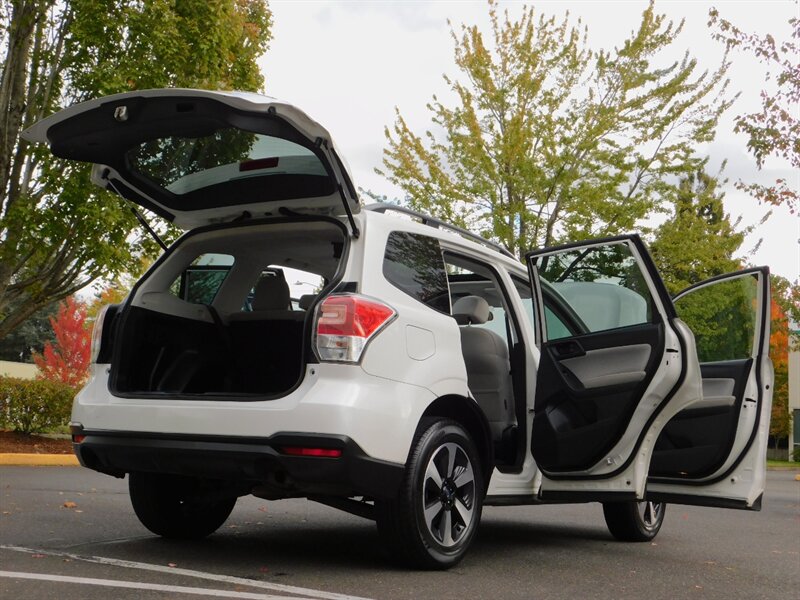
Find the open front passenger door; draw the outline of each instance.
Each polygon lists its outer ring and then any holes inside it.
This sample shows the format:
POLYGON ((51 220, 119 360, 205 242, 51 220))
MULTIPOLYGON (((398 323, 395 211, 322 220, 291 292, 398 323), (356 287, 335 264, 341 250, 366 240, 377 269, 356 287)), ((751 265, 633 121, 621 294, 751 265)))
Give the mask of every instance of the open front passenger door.
POLYGON ((647 488, 647 500, 758 510, 765 485, 766 457, 773 383, 773 369, 769 354, 770 320, 769 268, 759 267, 717 277, 688 288, 675 297, 674 304, 678 314, 694 332, 702 377, 703 397, 674 416, 659 435, 651 463, 647 488))

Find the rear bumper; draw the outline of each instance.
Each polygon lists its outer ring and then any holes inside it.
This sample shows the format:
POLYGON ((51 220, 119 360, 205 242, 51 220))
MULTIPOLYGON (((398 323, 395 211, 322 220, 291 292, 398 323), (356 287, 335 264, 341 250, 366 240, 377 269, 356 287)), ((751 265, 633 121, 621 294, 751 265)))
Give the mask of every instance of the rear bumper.
POLYGON ((377 498, 390 498, 396 495, 404 473, 404 465, 371 458, 349 437, 311 434, 278 433, 266 438, 250 438, 211 436, 160 436, 101 431, 74 430, 73 434, 84 435, 83 442, 72 444, 82 466, 104 473, 120 477, 129 472, 148 472, 201 477, 250 484, 262 494, 275 498, 319 495, 349 497, 362 495, 377 498), (286 455, 281 449, 287 446, 334 449, 341 450, 341 456, 335 458, 286 455))

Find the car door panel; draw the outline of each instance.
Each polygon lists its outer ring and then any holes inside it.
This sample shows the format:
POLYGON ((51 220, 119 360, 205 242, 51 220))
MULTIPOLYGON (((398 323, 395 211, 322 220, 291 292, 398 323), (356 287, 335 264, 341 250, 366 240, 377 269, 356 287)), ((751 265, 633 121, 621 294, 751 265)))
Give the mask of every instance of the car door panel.
POLYGON ((703 396, 700 400, 676 414, 667 424, 657 440, 650 466, 650 476, 699 477, 715 472, 727 458, 734 442, 739 415, 744 399, 745 386, 753 361, 748 359, 723 363, 701 364, 703 396))
POLYGON ((691 332, 676 319, 670 299, 642 242, 637 236, 621 236, 528 253, 528 258, 539 317, 540 360, 532 424, 531 451, 543 477, 539 494, 543 500, 589 500, 643 498, 649 458, 658 432, 677 411, 700 398, 700 375, 691 332), (556 318, 562 323, 551 340, 549 326, 556 318))
POLYGON ((563 357, 556 349, 568 341, 558 340, 544 345, 541 360, 536 396, 536 411, 533 423, 532 448, 542 469, 563 471, 589 468, 617 441, 621 428, 627 425, 627 416, 635 407, 646 383, 646 371, 653 372, 653 364, 663 352, 663 338, 660 325, 645 325, 628 329, 577 336, 569 340, 584 349, 584 355, 563 357), (643 375, 633 380, 613 381, 620 373, 640 371, 643 375), (608 379, 604 386, 600 382, 603 378, 608 379))
POLYGON ((703 381, 703 397, 676 414, 667 424, 658 438, 651 463, 647 489, 647 499, 659 499, 690 504, 758 509, 765 482, 765 461, 771 404, 773 372, 769 355, 769 270, 765 267, 758 267, 719 277, 690 288, 676 297, 677 307, 681 310, 681 300, 696 294, 686 308, 702 314, 702 319, 690 319, 698 337, 698 346, 705 361, 701 366, 703 381), (741 295, 738 308, 730 299, 736 295, 737 286, 750 288, 749 295, 741 295), (728 332, 717 323, 727 323, 730 340, 722 336, 728 332), (731 353, 737 354, 727 360, 715 360, 731 353), (752 326, 749 338, 742 332, 752 326), (739 319, 728 318, 739 314, 739 319))

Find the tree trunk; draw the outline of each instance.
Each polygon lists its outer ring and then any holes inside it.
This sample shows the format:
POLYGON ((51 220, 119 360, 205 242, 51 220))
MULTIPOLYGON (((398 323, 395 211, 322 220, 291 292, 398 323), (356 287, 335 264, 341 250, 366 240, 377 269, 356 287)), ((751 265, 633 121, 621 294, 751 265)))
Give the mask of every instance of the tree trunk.
POLYGON ((12 6, 7 55, 0 82, 0 215, 4 215, 7 208, 7 193, 9 188, 11 168, 11 159, 18 139, 25 110, 26 82, 30 51, 37 20, 43 16, 43 2, 36 0, 15 0, 12 6))

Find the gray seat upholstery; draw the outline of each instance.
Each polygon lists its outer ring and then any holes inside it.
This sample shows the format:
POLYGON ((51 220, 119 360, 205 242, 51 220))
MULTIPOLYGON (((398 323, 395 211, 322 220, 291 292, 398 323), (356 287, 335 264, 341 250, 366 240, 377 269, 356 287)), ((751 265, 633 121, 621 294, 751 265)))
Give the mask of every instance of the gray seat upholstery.
POLYGON ((467 296, 456 301, 453 307, 453 316, 460 325, 462 351, 467 372, 469 389, 487 417, 494 439, 498 440, 508 427, 516 424, 513 400, 508 347, 506 343, 499 335, 488 329, 471 326, 486 323, 492 315, 486 299, 476 296, 467 296))
POLYGON ((253 311, 230 314, 229 322, 251 321, 282 320, 304 321, 305 316, 304 311, 292 311, 290 303, 290 294, 289 287, 282 272, 276 274, 270 273, 261 276, 255 286, 251 304, 253 311))

